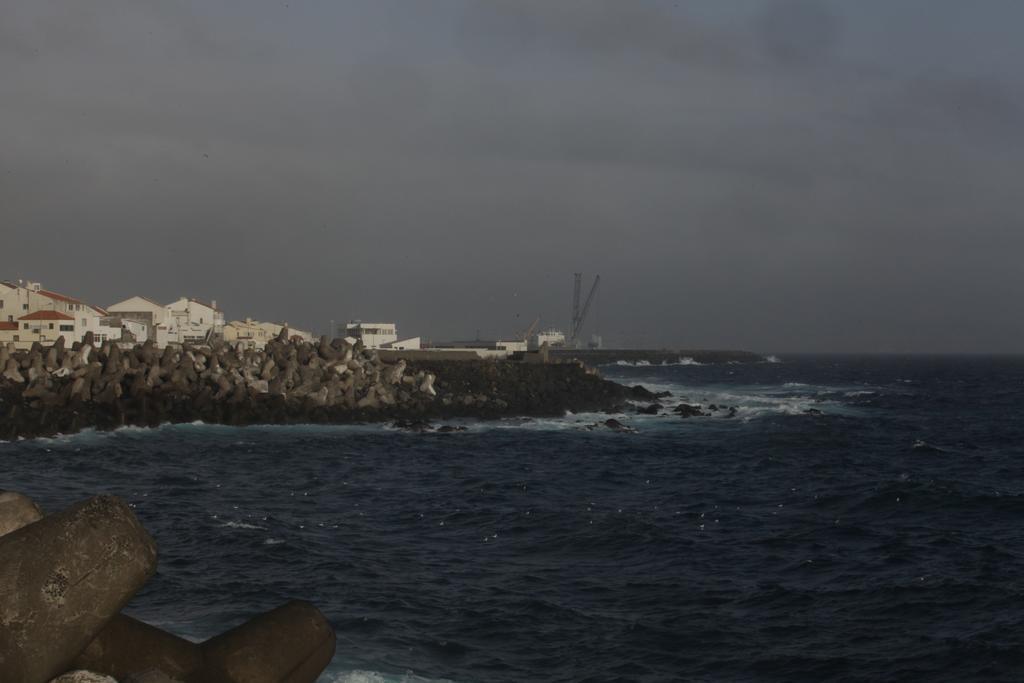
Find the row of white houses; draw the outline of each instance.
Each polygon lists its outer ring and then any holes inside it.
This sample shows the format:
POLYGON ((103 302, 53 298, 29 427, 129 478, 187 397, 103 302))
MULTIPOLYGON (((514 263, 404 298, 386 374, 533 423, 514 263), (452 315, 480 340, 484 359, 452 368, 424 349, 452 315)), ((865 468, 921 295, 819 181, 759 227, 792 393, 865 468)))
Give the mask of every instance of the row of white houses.
MULTIPOLYGON (((45 289, 39 282, 3 281, 0 285, 0 344, 12 343, 18 348, 28 348, 35 342, 51 344, 63 335, 67 344, 81 339, 90 331, 97 343, 114 340, 130 343, 139 343, 152 339, 159 347, 184 343, 201 344, 216 339, 243 343, 254 348, 262 348, 268 340, 275 338, 287 324, 263 323, 250 320, 226 322, 223 314, 214 300, 208 303, 184 296, 169 304, 161 304, 145 297, 136 296, 103 308, 45 289)), ((310 332, 289 328, 289 336, 312 340, 310 332)))

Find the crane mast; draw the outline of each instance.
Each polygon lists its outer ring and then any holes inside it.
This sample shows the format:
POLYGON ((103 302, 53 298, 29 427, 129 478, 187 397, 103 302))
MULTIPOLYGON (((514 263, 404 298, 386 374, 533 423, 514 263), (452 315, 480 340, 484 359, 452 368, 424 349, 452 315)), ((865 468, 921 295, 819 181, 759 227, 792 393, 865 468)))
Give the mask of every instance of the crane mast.
POLYGON ((574 346, 578 343, 578 339, 599 286, 600 280, 600 275, 597 275, 581 310, 580 307, 580 300, 582 277, 582 273, 574 273, 573 319, 570 328, 570 345, 574 346))

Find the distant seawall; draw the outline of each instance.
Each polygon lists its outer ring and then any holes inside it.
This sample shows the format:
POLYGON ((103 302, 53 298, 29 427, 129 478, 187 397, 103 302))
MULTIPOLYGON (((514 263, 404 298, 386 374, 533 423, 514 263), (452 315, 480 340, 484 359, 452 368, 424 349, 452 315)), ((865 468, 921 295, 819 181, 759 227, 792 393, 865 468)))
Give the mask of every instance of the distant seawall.
POLYGON ((462 417, 495 418, 520 415, 560 415, 567 411, 610 411, 632 399, 649 399, 649 393, 607 381, 579 362, 531 363, 508 361, 383 361, 376 352, 338 339, 313 343, 290 340, 282 336, 262 350, 244 349, 220 342, 208 347, 170 347, 161 350, 149 343, 124 350, 109 342, 95 348, 88 340, 65 348, 62 340, 50 348, 36 344, 26 352, 0 346, 0 440, 72 433, 89 428, 108 430, 124 426, 147 426, 198 421, 231 425, 321 423, 334 424, 395 420, 423 420, 462 417))

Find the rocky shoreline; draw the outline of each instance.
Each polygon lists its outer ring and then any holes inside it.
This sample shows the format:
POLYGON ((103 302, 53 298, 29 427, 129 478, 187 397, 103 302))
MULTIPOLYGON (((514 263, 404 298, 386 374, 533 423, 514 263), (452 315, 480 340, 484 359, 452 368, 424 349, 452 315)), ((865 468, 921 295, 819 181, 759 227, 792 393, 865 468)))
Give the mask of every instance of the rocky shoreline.
POLYGON ((645 400, 652 395, 640 387, 629 388, 603 379, 578 361, 543 363, 500 361, 383 361, 376 352, 338 339, 321 338, 318 344, 288 339, 287 328, 261 351, 220 343, 202 347, 183 346, 158 349, 150 342, 125 350, 110 341, 96 347, 89 336, 67 348, 62 338, 49 348, 36 344, 27 351, 0 346, 0 440, 69 434, 85 429, 110 430, 125 426, 155 427, 167 423, 201 422, 232 425, 317 423, 324 424, 445 419, 460 417, 494 419, 509 416, 556 416, 568 411, 612 411, 632 399, 645 400))

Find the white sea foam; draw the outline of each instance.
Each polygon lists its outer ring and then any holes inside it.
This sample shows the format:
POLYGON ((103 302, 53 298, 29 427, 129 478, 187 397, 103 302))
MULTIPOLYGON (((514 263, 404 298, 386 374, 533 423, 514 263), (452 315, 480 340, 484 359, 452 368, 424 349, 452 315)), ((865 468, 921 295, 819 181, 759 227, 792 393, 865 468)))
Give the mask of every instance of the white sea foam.
POLYGON ((239 521, 227 521, 219 526, 230 528, 253 530, 262 530, 266 528, 261 526, 239 521))
POLYGON ((764 358, 764 362, 771 363, 782 363, 781 359, 774 355, 769 355, 764 358))
POLYGON ((681 357, 674 361, 664 360, 658 364, 653 364, 647 360, 627 361, 629 360, 619 360, 610 365, 622 367, 659 367, 682 366, 700 366, 705 365, 690 357, 681 357))

